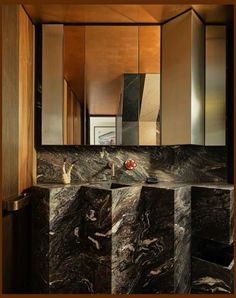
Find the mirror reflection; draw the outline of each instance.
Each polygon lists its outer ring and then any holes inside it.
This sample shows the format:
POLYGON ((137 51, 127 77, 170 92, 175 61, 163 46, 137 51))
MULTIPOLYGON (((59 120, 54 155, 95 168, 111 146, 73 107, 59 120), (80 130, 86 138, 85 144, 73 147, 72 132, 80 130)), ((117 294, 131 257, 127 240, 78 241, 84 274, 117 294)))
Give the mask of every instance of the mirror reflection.
MULTIPOLYGON (((159 117, 160 107, 160 26, 124 26, 120 25, 98 26, 80 26, 44 25, 43 30, 43 36, 47 35, 52 26, 62 26, 64 34, 57 34, 57 38, 63 40, 63 74, 64 84, 62 117, 57 117, 63 121, 62 137, 58 144, 118 145, 160 145, 160 121, 159 117)), ((54 42, 51 35, 50 43, 54 42)), ((45 50, 44 57, 48 55, 45 50)), ((45 48, 47 43, 43 43, 45 48)), ((53 97, 58 98, 58 95, 53 97)))
POLYGON ((160 107, 160 82, 159 78, 160 74, 160 30, 159 26, 91 26, 85 28, 85 74, 86 129, 89 133, 87 144, 96 145, 114 144, 119 145, 153 145, 160 144, 159 126, 158 119, 160 107))

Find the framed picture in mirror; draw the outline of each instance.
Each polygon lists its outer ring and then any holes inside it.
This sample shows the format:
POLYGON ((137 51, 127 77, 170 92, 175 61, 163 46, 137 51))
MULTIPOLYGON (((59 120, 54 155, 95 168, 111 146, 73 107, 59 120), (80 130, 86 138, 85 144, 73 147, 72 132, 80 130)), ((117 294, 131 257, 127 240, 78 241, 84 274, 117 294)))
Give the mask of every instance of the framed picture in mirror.
POLYGON ((112 145, 116 144, 116 130, 115 126, 94 126, 94 145, 112 145))

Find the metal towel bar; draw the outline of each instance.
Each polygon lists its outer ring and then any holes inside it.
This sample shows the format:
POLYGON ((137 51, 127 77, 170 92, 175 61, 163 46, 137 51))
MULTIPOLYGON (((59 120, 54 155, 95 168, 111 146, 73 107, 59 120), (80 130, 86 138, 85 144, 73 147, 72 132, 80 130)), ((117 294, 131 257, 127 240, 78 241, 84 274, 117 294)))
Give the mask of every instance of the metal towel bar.
POLYGON ((18 196, 7 200, 3 200, 3 210, 8 212, 17 211, 29 205, 31 195, 27 193, 24 193, 18 196))

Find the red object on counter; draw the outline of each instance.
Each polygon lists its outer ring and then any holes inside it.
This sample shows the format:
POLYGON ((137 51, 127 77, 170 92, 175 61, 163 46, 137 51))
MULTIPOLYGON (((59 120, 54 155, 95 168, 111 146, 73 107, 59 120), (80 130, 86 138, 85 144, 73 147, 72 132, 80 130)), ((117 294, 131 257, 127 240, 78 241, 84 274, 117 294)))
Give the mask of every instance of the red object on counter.
POLYGON ((137 165, 135 161, 136 160, 130 159, 129 159, 125 161, 125 166, 127 170, 133 170, 137 165))

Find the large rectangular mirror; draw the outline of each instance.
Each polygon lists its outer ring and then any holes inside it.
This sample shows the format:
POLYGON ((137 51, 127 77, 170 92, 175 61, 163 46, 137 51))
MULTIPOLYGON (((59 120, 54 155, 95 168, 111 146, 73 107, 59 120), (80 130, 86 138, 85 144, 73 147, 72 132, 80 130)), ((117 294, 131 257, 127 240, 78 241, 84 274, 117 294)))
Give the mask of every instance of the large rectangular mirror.
POLYGON ((225 145, 226 117, 226 27, 221 25, 206 26, 195 12, 191 10, 163 24, 160 31, 161 25, 85 25, 43 25, 42 44, 42 145, 181 145, 185 144, 204 145, 225 145))
POLYGON ((43 76, 42 123, 43 129, 42 144, 62 144, 69 145, 73 144, 104 145, 160 145, 160 26, 124 26, 120 25, 104 26, 79 26, 43 25, 43 76), (54 50, 63 43, 61 50, 54 50))

